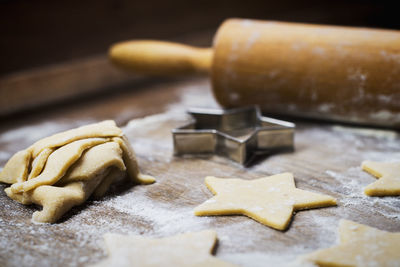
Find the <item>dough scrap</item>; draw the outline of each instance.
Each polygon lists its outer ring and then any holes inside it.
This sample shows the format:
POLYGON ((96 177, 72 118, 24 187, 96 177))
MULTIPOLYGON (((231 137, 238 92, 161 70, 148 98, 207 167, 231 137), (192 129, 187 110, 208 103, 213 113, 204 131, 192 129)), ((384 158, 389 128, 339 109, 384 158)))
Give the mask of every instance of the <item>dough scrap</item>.
POLYGON ((122 171, 125 171, 126 169, 124 162, 122 159, 122 151, 118 144, 114 142, 107 142, 102 144, 94 146, 93 148, 89 149, 79 161, 75 163, 75 164, 64 177, 57 182, 57 185, 64 185, 71 182, 90 180, 94 175, 100 174, 103 170, 104 171, 113 166, 117 168, 122 171))
POLYGON ((9 160, 6 164, 3 169, 0 173, 0 182, 6 183, 9 184, 26 181, 26 180, 28 176, 29 163, 31 159, 31 155, 28 150, 23 150, 14 154, 9 160))
POLYGON ((44 148, 52 148, 59 147, 77 140, 89 138, 102 137, 109 137, 122 136, 122 130, 116 126, 115 122, 111 120, 107 120, 102 122, 83 126, 73 129, 59 133, 53 135, 42 139, 36 142, 28 148, 31 152, 34 159, 44 148))
POLYGON ((51 186, 46 185, 38 187, 30 191, 22 193, 13 193, 9 187, 5 189, 6 194, 11 198, 23 204, 30 204, 34 203, 43 207, 42 211, 35 211, 32 216, 32 220, 36 222, 47 223, 54 223, 63 215, 74 206, 84 203, 96 187, 108 173, 103 173, 94 177, 93 179, 79 182, 73 182, 68 184, 63 187, 51 186))
POLYGON ((180 234, 175 236, 158 239, 147 238, 142 236, 130 236, 114 234, 105 234, 104 237, 106 247, 109 257, 93 266, 99 267, 112 266, 136 266, 140 267, 171 266, 213 266, 218 267, 227 266, 236 266, 230 263, 225 262, 211 255, 213 249, 216 243, 217 239, 215 231, 209 230, 205 230, 200 232, 188 233, 180 234))
POLYGON ((126 162, 127 173, 132 180, 133 181, 137 183, 146 184, 150 184, 155 182, 155 181, 154 177, 140 173, 136 159, 136 157, 135 153, 130 144, 128 140, 125 136, 121 136, 120 138, 113 138, 113 141, 117 142, 120 146, 122 149, 124 153, 123 154, 124 162, 126 162))
POLYGON ((38 176, 33 179, 24 182, 16 183, 11 186, 11 190, 15 193, 24 192, 29 191, 39 186, 44 185, 52 185, 56 183, 65 173, 71 165, 77 161, 85 150, 96 145, 109 141, 104 138, 89 138, 86 139, 75 141, 64 146, 56 150, 50 155, 48 159, 45 167, 42 173, 38 176))
POLYGON ((362 169, 367 172, 375 176, 378 180, 371 184, 367 186, 364 190, 365 194, 369 196, 400 196, 400 162, 382 162, 364 161, 362 164, 362 169))
POLYGON ((298 210, 324 207, 336 205, 336 200, 332 197, 295 188, 294 175, 290 173, 284 173, 253 180, 231 179, 218 178, 210 176, 205 178, 205 183, 209 189, 215 196, 194 209, 194 213, 198 216, 221 215, 245 215, 263 224, 278 230, 284 230, 287 228, 294 211, 298 210))
POLYGON ((46 163, 48 158, 50 155, 54 150, 53 148, 44 148, 41 153, 33 160, 31 170, 27 179, 28 180, 29 180, 38 176, 42 171, 46 163))
POLYGON ((110 172, 100 183, 92 194, 93 198, 97 199, 100 198, 105 195, 111 185, 112 184, 117 182, 125 177, 126 177, 126 173, 121 171, 121 170, 114 168, 110 171, 110 172))
POLYGON ((400 266, 400 232, 393 233, 384 231, 347 220, 341 220, 339 224, 339 228, 340 244, 327 249, 322 249, 306 255, 301 258, 304 260, 309 261, 321 266, 357 266, 361 267, 368 266, 380 266, 384 267, 395 266, 400 266))
POLYGON ((32 220, 39 222, 52 223, 57 221, 62 215, 74 206, 81 204, 92 195, 99 197, 103 196, 111 185, 127 176, 128 165, 130 169, 129 175, 133 181, 147 183, 155 178, 142 179, 134 153, 128 140, 122 134, 122 130, 115 130, 115 122, 106 122, 89 125, 62 133, 57 134, 39 141, 29 148, 18 152, 9 160, 0 174, 0 182, 13 184, 4 190, 9 197, 23 204, 35 204, 43 206, 43 210, 33 213, 32 220), (100 126, 106 127, 106 133, 96 137, 100 126), (116 136, 104 137, 113 131, 116 136), (33 152, 35 144, 40 144, 36 146, 38 154, 33 152), (77 133, 78 137, 74 139, 73 133, 77 133), (63 143, 62 147, 56 145, 63 143), (107 130, 108 125, 112 130, 107 130), (49 143, 43 142, 48 139, 49 143))

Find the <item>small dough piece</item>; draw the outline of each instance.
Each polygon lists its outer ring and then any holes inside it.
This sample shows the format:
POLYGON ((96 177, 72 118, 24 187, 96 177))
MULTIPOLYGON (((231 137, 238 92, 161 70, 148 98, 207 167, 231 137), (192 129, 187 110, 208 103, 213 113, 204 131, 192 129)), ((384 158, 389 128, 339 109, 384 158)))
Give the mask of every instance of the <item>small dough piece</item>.
POLYGON ((364 161, 362 164, 362 169, 367 172, 375 176, 378 180, 371 184, 367 186, 364 190, 365 194, 369 196, 400 196, 400 162, 382 162, 364 161))
POLYGON ((46 148, 33 160, 32 165, 31 171, 29 174, 28 180, 29 180, 38 176, 42 171, 46 163, 48 158, 50 155, 54 150, 53 148, 46 148))
POLYGON ((104 234, 105 243, 109 257, 95 265, 97 267, 115 266, 124 267, 132 266, 143 267, 151 267, 162 266, 166 267, 187 266, 195 266, 200 267, 205 266, 226 267, 235 265, 223 261, 211 255, 213 249, 216 243, 217 239, 216 233, 211 230, 207 230, 199 232, 186 233, 170 237, 158 239, 147 238, 140 236, 130 236, 114 234, 104 234))
POLYGON ((39 186, 44 185, 52 185, 56 183, 65 173, 71 165, 77 161, 85 150, 96 145, 109 141, 105 138, 90 138, 86 139, 75 141, 62 147, 58 149, 49 156, 47 163, 42 173, 38 176, 33 179, 20 183, 16 183, 11 186, 11 190, 15 193, 24 192, 29 191, 39 186))
POLYGON ((294 175, 290 173, 284 173, 253 180, 231 179, 218 178, 210 176, 205 178, 205 183, 209 189, 215 196, 194 209, 194 213, 198 216, 221 215, 245 215, 263 224, 279 230, 284 230, 288 227, 293 211, 305 209, 324 207, 336 205, 336 200, 332 197, 295 188, 294 175))
POLYGON ((326 249, 322 249, 306 255, 301 258, 304 260, 309 261, 321 266, 355 266, 359 267, 370 266, 380 266, 384 267, 395 266, 400 266, 400 232, 394 233, 388 232, 346 220, 341 220, 339 226, 340 244, 336 246, 326 249))
POLYGON ((108 175, 108 172, 97 175, 89 180, 70 183, 63 187, 52 186, 46 185, 40 186, 30 191, 22 193, 13 193, 9 187, 5 189, 6 194, 11 198, 23 204, 29 204, 34 203, 43 207, 42 211, 37 211, 33 213, 32 218, 33 221, 41 223, 55 223, 60 217, 74 206, 82 204, 91 194, 104 177, 108 175))
POLYGON ((42 139, 38 141, 28 148, 31 152, 33 157, 36 158, 41 151, 46 148, 54 148, 62 146, 77 140, 90 138, 101 137, 116 137, 122 135, 122 130, 116 126, 115 122, 111 120, 107 120, 102 122, 83 126, 63 132, 55 134, 51 136, 42 139))
POLYGON ((23 150, 14 154, 9 160, 6 164, 3 169, 0 173, 0 182, 11 184, 19 182, 25 182, 28 176, 29 164, 31 157, 31 153, 27 150, 23 150))
POLYGON ((123 179, 126 175, 126 173, 116 168, 112 168, 109 173, 101 182, 97 187, 93 193, 92 196, 96 199, 103 197, 108 190, 111 185, 112 184, 117 182, 123 179))
POLYGON ((97 145, 88 150, 74 165, 70 170, 57 184, 58 186, 67 184, 67 183, 92 179, 92 177, 113 166, 117 168, 122 171, 127 170, 122 159, 122 151, 118 144, 114 142, 108 142, 101 144, 97 145))
POLYGON ((87 126, 57 134, 39 141, 29 148, 15 154, 7 163, 0 174, 0 182, 8 183, 13 185, 5 189, 6 194, 11 198, 23 204, 37 204, 43 206, 42 210, 34 213, 32 219, 37 222, 48 223, 56 222, 62 215, 74 206, 81 204, 92 195, 99 197, 105 194, 111 184, 119 181, 127 176, 128 171, 132 180, 142 182, 154 182, 154 178, 143 179, 139 171, 134 152, 128 140, 122 136, 122 132, 112 120, 87 126))
POLYGON ((123 157, 127 168, 127 172, 129 176, 135 183, 144 184, 150 184, 155 182, 155 178, 151 176, 140 173, 136 159, 136 156, 127 138, 124 135, 120 138, 113 138, 113 141, 117 142, 119 144, 123 151, 123 157))

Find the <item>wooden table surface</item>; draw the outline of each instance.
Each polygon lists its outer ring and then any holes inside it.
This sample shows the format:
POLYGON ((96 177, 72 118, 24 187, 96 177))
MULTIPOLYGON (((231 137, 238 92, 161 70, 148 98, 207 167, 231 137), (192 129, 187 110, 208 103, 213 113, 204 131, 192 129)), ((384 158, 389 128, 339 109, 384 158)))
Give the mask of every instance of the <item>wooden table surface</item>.
POLYGON ((50 134, 104 119, 114 119, 123 128, 137 153, 140 166, 144 173, 156 176, 156 184, 135 186, 126 183, 114 187, 106 197, 72 209, 58 224, 33 224, 30 217, 37 207, 20 205, 7 197, 3 191, 6 185, 0 185, 0 266, 81 266, 94 263, 105 257, 101 235, 108 232, 161 237, 188 231, 216 229, 220 241, 215 255, 224 260, 243 266, 291 266, 299 255, 336 244, 338 221, 342 218, 349 219, 388 231, 400 231, 400 197, 369 198, 363 194, 363 188, 376 179, 362 171, 360 165, 363 160, 400 160, 400 139, 398 133, 387 130, 364 129, 314 122, 296 121, 295 152, 275 155, 260 160, 246 168, 217 156, 177 158, 172 155, 173 148, 170 130, 186 122, 185 109, 189 107, 216 107, 207 79, 194 80, 140 81, 131 85, 131 89, 80 100, 74 103, 56 105, 34 112, 26 112, 12 118, 4 119, 0 125, 0 165, 4 164, 13 153, 50 134), (293 171, 298 188, 331 195, 338 199, 338 206, 299 212, 295 214, 288 230, 283 232, 272 229, 243 216, 195 217, 192 209, 212 196, 204 184, 204 177, 209 175, 250 179, 281 173, 293 171))

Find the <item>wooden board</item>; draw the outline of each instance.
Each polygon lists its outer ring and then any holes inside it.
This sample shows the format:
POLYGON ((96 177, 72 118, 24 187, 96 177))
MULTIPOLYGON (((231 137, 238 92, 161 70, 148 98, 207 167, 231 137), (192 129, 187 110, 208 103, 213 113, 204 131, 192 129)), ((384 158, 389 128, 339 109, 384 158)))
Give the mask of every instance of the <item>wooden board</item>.
MULTIPOLYGON (((205 81, 178 84, 180 98, 171 102, 162 113, 130 121, 124 128, 137 154, 142 171, 157 177, 157 183, 145 186, 136 186, 125 184, 117 186, 104 198, 73 209, 58 224, 46 225, 33 224, 30 219, 35 207, 21 205, 9 199, 3 191, 5 185, 0 186, 0 266, 82 266, 99 261, 106 256, 103 250, 102 235, 107 232, 162 237, 188 231, 196 231, 204 229, 216 229, 220 241, 216 253, 216 257, 244 266, 289 266, 299 255, 334 245, 337 241, 337 225, 341 217, 389 231, 400 231, 400 197, 371 198, 363 194, 363 188, 376 179, 361 170, 360 165, 363 160, 395 160, 400 158, 400 139, 397 132, 298 122, 295 139, 296 152, 270 156, 247 168, 217 156, 174 158, 170 130, 185 123, 188 119, 184 112, 188 106, 212 107, 216 105, 205 81), (195 217, 192 209, 212 196, 204 184, 204 177, 208 175, 253 179, 282 172, 293 172, 298 188, 331 195, 338 199, 338 207, 301 211, 295 214, 288 230, 283 232, 272 229, 243 216, 195 217)), ((2 165, 12 153, 29 145, 34 141, 49 134, 89 122, 83 114, 81 120, 63 121, 48 118, 31 125, 21 125, 5 130, 0 134, 1 160, 2 165)))
MULTIPOLYGON (((103 53, 98 55, 38 68, 18 72, 6 75, 0 75, 0 118, 5 117, 20 112, 31 110, 38 107, 55 105, 63 102, 74 101, 83 97, 87 98, 113 91, 117 91, 134 83, 148 81, 149 77, 134 74, 120 70, 111 64, 107 54, 103 53)), ((172 39, 177 42, 186 42, 190 41, 193 45, 201 45, 208 44, 211 37, 214 33, 214 29, 194 33, 172 39)))

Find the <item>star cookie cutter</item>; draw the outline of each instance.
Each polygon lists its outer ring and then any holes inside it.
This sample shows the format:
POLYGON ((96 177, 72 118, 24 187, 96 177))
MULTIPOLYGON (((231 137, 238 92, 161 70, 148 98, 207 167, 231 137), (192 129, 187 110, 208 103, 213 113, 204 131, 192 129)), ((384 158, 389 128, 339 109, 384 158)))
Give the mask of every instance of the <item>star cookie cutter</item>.
POLYGON ((260 110, 256 105, 247 107, 223 110, 217 109, 191 108, 187 112, 192 116, 193 121, 181 127, 172 130, 174 146, 174 155, 178 156, 188 154, 216 154, 224 156, 243 165, 245 165, 253 159, 256 155, 273 153, 290 150, 294 150, 294 136, 295 124, 289 122, 262 116, 260 110))

